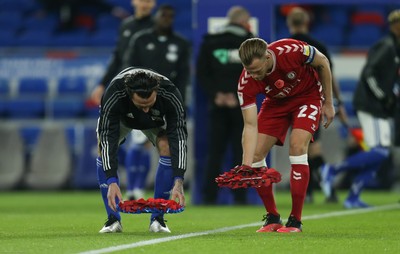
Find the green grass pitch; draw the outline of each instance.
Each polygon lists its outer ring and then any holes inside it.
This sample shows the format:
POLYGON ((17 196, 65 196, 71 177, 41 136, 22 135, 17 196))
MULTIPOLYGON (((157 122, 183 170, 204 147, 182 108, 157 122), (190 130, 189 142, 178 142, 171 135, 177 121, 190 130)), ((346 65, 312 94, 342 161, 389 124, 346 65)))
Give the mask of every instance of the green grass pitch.
MULTIPOLYGON (((173 234, 156 234, 148 232, 149 214, 132 215, 123 213, 122 218, 124 232, 119 234, 99 234, 98 231, 105 221, 106 217, 99 192, 0 192, 0 253, 110 253, 112 249, 105 249, 116 246, 115 253, 169 253, 173 254, 186 253, 194 254, 199 253, 213 254, 218 253, 240 254, 261 253, 363 253, 400 253, 400 214, 399 193, 371 191, 362 194, 363 200, 375 206, 384 208, 361 213, 357 210, 352 210, 350 215, 340 204, 324 204, 322 196, 318 192, 314 204, 305 204, 303 212, 303 233, 297 234, 260 233, 255 232, 262 224, 261 218, 265 212, 262 206, 198 206, 188 205, 183 213, 166 215, 167 223, 173 234)), ((283 218, 287 219, 291 206, 290 193, 286 191, 278 191, 276 196, 278 208, 283 218)), ((346 194, 342 191, 340 195, 342 201, 346 194)))

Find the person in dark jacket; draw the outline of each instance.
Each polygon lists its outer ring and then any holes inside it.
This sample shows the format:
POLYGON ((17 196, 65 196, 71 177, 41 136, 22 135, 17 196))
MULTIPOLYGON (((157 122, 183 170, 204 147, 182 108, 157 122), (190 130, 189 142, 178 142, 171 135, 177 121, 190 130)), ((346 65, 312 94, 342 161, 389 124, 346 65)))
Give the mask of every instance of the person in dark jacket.
POLYGON ((91 100, 96 104, 100 104, 101 97, 103 94, 105 89, 113 78, 117 74, 123 69, 123 56, 126 52, 129 41, 134 34, 143 29, 149 28, 153 26, 154 22, 151 13, 156 5, 156 0, 132 0, 132 5, 134 8, 134 15, 131 16, 123 20, 118 32, 118 38, 116 46, 111 57, 111 59, 106 70, 106 72, 98 85, 92 92, 91 96, 91 100))
POLYGON ((133 66, 150 68, 169 78, 177 87, 181 93, 185 103, 186 99, 186 89, 189 83, 190 69, 190 44, 186 39, 173 30, 173 26, 175 14, 174 8, 170 5, 164 4, 159 7, 154 18, 155 23, 153 27, 148 29, 143 30, 134 35, 131 39, 124 58, 124 66, 133 66))
MULTIPOLYGON (((227 14, 228 24, 215 34, 206 34, 203 40, 197 61, 197 78, 207 95, 209 100, 208 158, 206 163, 203 193, 205 204, 215 204, 216 202, 218 188, 214 180, 220 173, 222 169, 224 156, 230 144, 232 148, 232 161, 234 165, 239 165, 242 160, 242 152, 241 139, 243 127, 243 121, 237 95, 237 81, 241 73, 243 67, 238 54, 238 49, 242 42, 254 36, 249 30, 250 13, 244 8, 239 6, 235 6, 230 8, 227 14)), ((233 191, 235 202, 241 204, 246 203, 246 192, 242 189, 233 191)))
MULTIPOLYGON (((134 14, 123 21, 119 29, 118 36, 118 40, 110 61, 105 73, 99 84, 93 90, 90 98, 93 104, 98 105, 105 90, 115 75, 124 69, 123 62, 123 57, 127 51, 129 42, 132 37, 141 30, 149 28, 154 25, 154 21, 151 15, 156 5, 156 0, 131 0, 132 7, 134 8, 134 14)), ((136 199, 143 198, 147 175, 150 170, 151 160, 151 153, 152 145, 140 131, 132 131, 130 136, 124 147, 125 153, 125 167, 127 171, 127 187, 126 194, 129 199, 136 199)))
MULTIPOLYGON (((288 13, 287 20, 287 25, 291 35, 290 38, 303 41, 315 47, 328 58, 332 71, 333 66, 329 52, 325 45, 311 36, 309 33, 310 14, 304 9, 300 7, 295 7, 288 13)), ((324 165, 325 161, 323 157, 320 139, 320 128, 313 134, 314 142, 310 143, 308 154, 308 161, 310 169, 310 180, 307 191, 305 202, 309 203, 313 203, 313 191, 319 184, 319 168, 324 165)), ((336 99, 336 103, 338 115, 343 125, 348 126, 348 118, 344 107, 340 99, 340 90, 336 79, 332 76, 332 87, 334 98, 336 99)), ((337 196, 333 189, 330 196, 325 200, 328 202, 337 202, 337 196)))
MULTIPOLYGON (((99 156, 97 160, 97 169, 99 184, 108 218, 100 233, 113 233, 122 231, 121 218, 116 209, 117 202, 123 201, 119 185, 119 180, 117 172, 118 164, 118 148, 130 132, 134 129, 142 131, 158 150, 160 157, 155 181, 154 198, 170 199, 177 200, 181 205, 185 205, 185 199, 183 191, 183 180, 187 164, 187 140, 186 115, 180 92, 169 79, 149 69, 131 67, 122 71, 113 79, 102 97, 100 115, 97 127, 97 133, 99 149, 99 156)), ((164 213, 152 213, 149 231, 154 232, 171 232, 165 223, 164 213)))
POLYGON ((353 103, 364 135, 364 141, 367 146, 367 150, 355 154, 347 158, 341 163, 337 165, 327 165, 323 167, 322 173, 323 181, 327 186, 331 186, 335 175, 339 173, 353 170, 358 173, 354 179, 348 196, 343 205, 347 208, 362 208, 370 206, 361 201, 359 197, 362 190, 366 183, 373 179, 384 161, 388 159, 390 155, 390 151, 392 135, 389 118, 393 117, 395 105, 395 95, 393 89, 400 76, 400 10, 394 10, 389 14, 388 19, 390 34, 384 37, 371 47, 368 53, 366 64, 363 68, 353 99, 353 103))
MULTIPOLYGON (((175 11, 171 5, 161 5, 157 10, 154 16, 154 23, 153 27, 139 31, 131 38, 126 49, 126 53, 123 60, 123 67, 131 66, 149 68, 156 71, 171 80, 181 93, 183 101, 186 106, 186 89, 188 85, 190 72, 190 47, 188 41, 178 34, 173 31, 173 26, 175 11)), ((126 161, 125 165, 127 170, 129 182, 128 181, 127 196, 131 199, 136 199, 142 197, 144 192, 146 179, 150 169, 150 157, 152 145, 138 132, 134 130, 131 140, 132 142, 127 146, 126 153, 126 161)))

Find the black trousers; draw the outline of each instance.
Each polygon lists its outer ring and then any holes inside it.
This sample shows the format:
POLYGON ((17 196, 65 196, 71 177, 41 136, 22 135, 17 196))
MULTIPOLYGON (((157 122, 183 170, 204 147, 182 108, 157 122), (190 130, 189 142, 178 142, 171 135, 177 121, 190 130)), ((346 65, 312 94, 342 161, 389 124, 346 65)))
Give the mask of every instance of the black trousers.
MULTIPOLYGON (((216 105, 212 105, 209 111, 208 147, 207 153, 208 155, 204 174, 203 191, 204 203, 209 204, 215 204, 219 188, 215 182, 215 178, 222 172, 227 152, 231 147, 231 168, 242 163, 242 146, 241 141, 243 129, 243 120, 241 110, 239 107, 235 108, 217 107, 216 105)), ((245 189, 238 189, 233 191, 235 203, 246 203, 246 193, 245 189)))
POLYGON ((394 115, 394 146, 399 147, 400 147, 400 97, 397 98, 397 103, 394 115))

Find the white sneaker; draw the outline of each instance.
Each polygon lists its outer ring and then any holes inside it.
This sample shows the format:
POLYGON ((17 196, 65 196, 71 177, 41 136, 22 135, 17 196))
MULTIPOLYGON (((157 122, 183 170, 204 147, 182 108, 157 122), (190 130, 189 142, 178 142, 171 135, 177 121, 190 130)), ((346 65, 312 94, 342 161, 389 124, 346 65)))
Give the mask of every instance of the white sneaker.
POLYGON ((149 230, 150 232, 161 233, 171 233, 171 232, 168 227, 165 223, 164 219, 161 217, 155 217, 150 225, 149 230))
POLYGON ((139 198, 144 198, 145 194, 145 193, 142 189, 136 188, 132 191, 132 193, 136 200, 141 199, 139 198))
POLYGON ((126 192, 126 196, 128 200, 137 200, 141 198, 144 198, 145 193, 142 189, 134 188, 136 189, 132 190, 126 192))
POLYGON ((116 216, 111 215, 106 222, 103 227, 99 232, 100 233, 115 233, 122 232, 122 225, 119 220, 116 220, 118 219, 114 217, 116 216))

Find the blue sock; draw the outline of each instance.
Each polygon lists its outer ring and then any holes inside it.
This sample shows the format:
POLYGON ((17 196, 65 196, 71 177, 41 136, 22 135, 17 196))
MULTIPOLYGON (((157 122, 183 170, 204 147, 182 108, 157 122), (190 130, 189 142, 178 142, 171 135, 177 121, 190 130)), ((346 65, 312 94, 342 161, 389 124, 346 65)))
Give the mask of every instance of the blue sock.
POLYGON ((128 191, 132 191, 136 186, 137 180, 139 176, 140 172, 139 174, 141 160, 140 160, 143 148, 139 146, 134 146, 127 149, 125 160, 125 165, 127 172, 127 189, 128 191))
POLYGON ((134 187, 140 189, 144 189, 145 187, 147 177, 150 170, 150 162, 151 164, 150 157, 150 152, 148 149, 144 148, 141 149, 143 149, 141 153, 139 171, 138 169, 137 179, 136 179, 134 187))
POLYGON ((365 151, 359 152, 347 158, 341 163, 332 167, 335 169, 335 174, 345 171, 357 170, 361 170, 368 169, 372 165, 381 164, 389 155, 389 150, 386 148, 377 147, 372 149, 369 151, 365 151))
POLYGON ((355 200, 359 199, 360 194, 363 189, 364 186, 376 176, 376 173, 379 169, 380 163, 375 165, 370 165, 369 170, 360 172, 353 180, 348 197, 347 199, 351 200, 355 200))
MULTIPOLYGON (((171 157, 164 156, 160 156, 158 167, 156 174, 154 194, 154 198, 158 198, 169 199, 170 195, 170 192, 173 186, 173 170, 171 164, 171 157)), ((156 217, 160 215, 163 215, 163 213, 153 213, 151 216, 151 221, 156 217)))
POLYGON ((108 218, 111 214, 115 216, 118 220, 121 220, 121 216, 120 216, 119 212, 114 212, 108 205, 107 192, 108 194, 108 186, 106 180, 107 180, 106 175, 103 169, 103 165, 102 162, 101 157, 97 157, 96 161, 96 165, 97 171, 98 181, 101 193, 106 210, 108 218))

